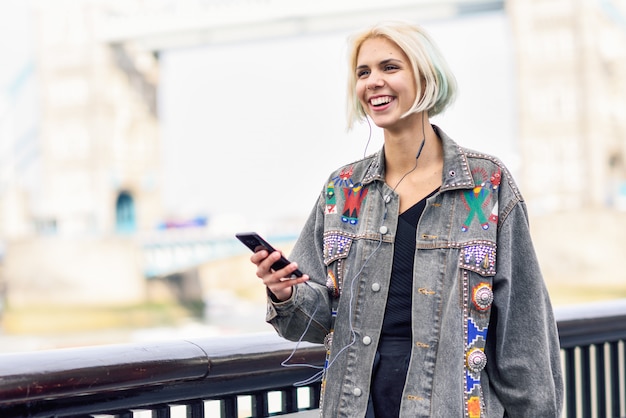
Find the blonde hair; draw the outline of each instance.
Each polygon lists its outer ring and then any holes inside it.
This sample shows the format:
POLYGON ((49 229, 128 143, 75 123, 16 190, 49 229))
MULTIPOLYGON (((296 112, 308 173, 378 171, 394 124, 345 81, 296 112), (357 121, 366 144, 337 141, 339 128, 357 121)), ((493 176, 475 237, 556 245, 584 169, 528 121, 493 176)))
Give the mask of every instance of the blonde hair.
POLYGON ((403 117, 413 113, 427 111, 430 117, 442 113, 453 100, 456 94, 457 88, 456 80, 442 54, 430 36, 420 27, 414 24, 399 22, 388 22, 375 25, 353 36, 349 41, 348 85, 347 104, 347 117, 348 129, 352 128, 355 122, 364 120, 367 116, 356 94, 356 87, 357 77, 356 70, 358 54, 362 45, 366 40, 374 38, 385 38, 396 44, 407 56, 414 75, 416 79, 417 95, 414 103, 403 117))

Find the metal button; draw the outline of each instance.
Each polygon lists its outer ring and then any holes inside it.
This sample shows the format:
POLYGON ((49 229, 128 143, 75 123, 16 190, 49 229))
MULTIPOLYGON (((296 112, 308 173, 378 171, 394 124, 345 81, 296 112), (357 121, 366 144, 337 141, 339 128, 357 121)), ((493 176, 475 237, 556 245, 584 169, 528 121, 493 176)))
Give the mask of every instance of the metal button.
POLYGON ((376 292, 380 291, 381 287, 379 283, 373 283, 371 286, 372 291, 376 292))
POLYGON ((353 395, 359 397, 362 395, 362 390, 359 388, 354 388, 353 391, 353 395))
POLYGON ((477 373, 481 371, 481 370, 485 368, 487 362, 487 358, 485 354, 481 349, 475 348, 468 352, 466 360, 467 366, 471 372, 477 373))
POLYGON ((384 198, 385 203, 389 203, 391 201, 391 197, 390 195, 386 195, 384 198))
POLYGON ((364 336, 362 340, 363 344, 367 346, 368 345, 370 345, 372 341, 371 337, 367 336, 364 336))
POLYGON ((379 232, 384 235, 385 234, 387 234, 388 230, 388 228, 384 225, 379 228, 379 232))

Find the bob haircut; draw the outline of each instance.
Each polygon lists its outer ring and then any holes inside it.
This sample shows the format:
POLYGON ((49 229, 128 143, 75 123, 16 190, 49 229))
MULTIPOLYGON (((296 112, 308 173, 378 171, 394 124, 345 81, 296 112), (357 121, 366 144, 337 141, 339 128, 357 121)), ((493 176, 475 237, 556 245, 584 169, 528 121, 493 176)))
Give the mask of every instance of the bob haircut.
POLYGON ((407 56, 415 78, 417 93, 415 102, 403 117, 427 110, 429 117, 442 113, 454 99, 457 89, 456 80, 443 56, 430 36, 421 28, 414 24, 399 22, 388 22, 377 24, 353 36, 349 41, 348 85, 347 104, 347 115, 348 131, 352 128, 355 122, 364 120, 367 116, 356 94, 356 87, 357 77, 356 70, 358 54, 363 43, 367 40, 374 38, 385 38, 396 44, 407 56))

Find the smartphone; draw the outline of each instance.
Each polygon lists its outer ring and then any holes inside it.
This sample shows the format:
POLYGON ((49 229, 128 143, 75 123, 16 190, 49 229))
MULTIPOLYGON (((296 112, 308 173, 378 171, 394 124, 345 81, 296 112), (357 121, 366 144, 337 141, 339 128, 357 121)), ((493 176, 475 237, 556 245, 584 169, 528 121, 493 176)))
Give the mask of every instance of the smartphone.
MULTIPOLYGON (((235 233, 236 238, 240 240, 245 245, 254 252, 265 250, 269 253, 271 253, 277 250, 259 235, 255 232, 235 233)), ((281 269, 291 263, 283 256, 270 267, 275 271, 281 269)), ((301 277, 303 274, 298 268, 292 274, 292 276, 301 277)))

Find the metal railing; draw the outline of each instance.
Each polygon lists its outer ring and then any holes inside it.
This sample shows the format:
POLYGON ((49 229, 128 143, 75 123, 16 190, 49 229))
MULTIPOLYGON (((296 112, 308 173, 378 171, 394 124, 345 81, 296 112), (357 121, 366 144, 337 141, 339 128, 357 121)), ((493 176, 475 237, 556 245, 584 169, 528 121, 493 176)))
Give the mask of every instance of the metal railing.
MULTIPOLYGON (((292 354, 296 345, 269 334, 246 334, 238 336, 144 344, 125 344, 7 354, 0 355, 0 416, 4 418, 19 417, 87 417, 100 416, 131 417, 147 415, 153 417, 263 417, 314 410, 319 402, 319 382, 297 387, 293 384, 310 378, 318 370, 304 367, 285 367, 281 364, 292 354)), ((612 418, 626 416, 626 360, 624 344, 626 337, 626 300, 556 309, 565 375, 566 403, 565 416, 569 418, 608 417, 612 418)), ((289 363, 322 366, 325 354, 323 346, 301 343, 289 363)))
POLYGON ((566 399, 565 404, 565 417, 570 418, 606 418, 626 417, 626 355, 625 351, 626 331, 626 299, 562 308, 556 310, 564 370, 566 399))

